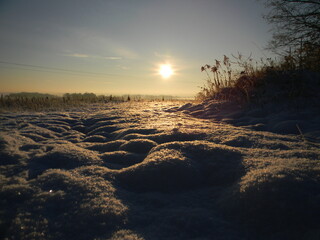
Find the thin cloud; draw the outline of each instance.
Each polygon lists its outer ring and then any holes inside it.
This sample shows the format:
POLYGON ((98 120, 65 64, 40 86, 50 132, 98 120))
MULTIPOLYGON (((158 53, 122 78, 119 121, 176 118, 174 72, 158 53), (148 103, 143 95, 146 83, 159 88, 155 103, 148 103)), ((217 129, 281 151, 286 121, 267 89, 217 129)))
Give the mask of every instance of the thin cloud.
POLYGON ((73 54, 65 54, 64 56, 72 57, 81 58, 89 58, 90 56, 85 54, 81 54, 75 53, 73 54))
POLYGON ((110 60, 120 60, 123 58, 121 57, 102 57, 103 59, 110 60))
POLYGON ((78 58, 87 58, 94 59, 111 60, 121 60, 122 58, 123 57, 111 56, 106 56, 92 55, 77 53, 74 53, 70 54, 64 54, 63 56, 78 58))

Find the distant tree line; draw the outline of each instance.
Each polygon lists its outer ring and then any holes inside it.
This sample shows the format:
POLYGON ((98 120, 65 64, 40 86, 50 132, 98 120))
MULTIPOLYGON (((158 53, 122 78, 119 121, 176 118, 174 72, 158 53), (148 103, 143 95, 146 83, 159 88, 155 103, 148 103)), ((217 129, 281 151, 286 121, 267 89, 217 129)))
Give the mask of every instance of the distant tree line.
POLYGON ((0 94, 0 111, 25 110, 41 111, 63 109, 67 107, 76 107, 81 106, 87 104, 101 104, 110 102, 115 103, 134 101, 149 101, 170 100, 177 99, 170 96, 159 96, 137 95, 124 95, 120 96, 110 95, 97 95, 93 93, 66 93, 61 96, 52 95, 50 94, 36 93, 20 92, 22 93, 0 94))

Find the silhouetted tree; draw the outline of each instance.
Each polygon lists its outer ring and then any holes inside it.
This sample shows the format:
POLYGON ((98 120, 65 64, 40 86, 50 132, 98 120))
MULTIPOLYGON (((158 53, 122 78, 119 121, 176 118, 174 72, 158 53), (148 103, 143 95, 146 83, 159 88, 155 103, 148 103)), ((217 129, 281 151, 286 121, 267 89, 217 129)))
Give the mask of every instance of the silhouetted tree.
POLYGON ((303 43, 307 42, 315 45, 320 46, 320 1, 318 0, 266 0, 266 6, 270 8, 269 13, 265 17, 269 23, 274 24, 274 32, 273 39, 271 43, 273 47, 295 46, 300 47, 302 41, 303 43))
POLYGON ((270 9, 269 13, 265 16, 266 20, 274 26, 273 31, 273 37, 269 44, 268 48, 283 56, 290 56, 294 57, 296 64, 300 66, 314 63, 315 67, 319 64, 320 58, 320 0, 265 0, 265 4, 270 9), (310 63, 305 62, 309 59, 310 63))

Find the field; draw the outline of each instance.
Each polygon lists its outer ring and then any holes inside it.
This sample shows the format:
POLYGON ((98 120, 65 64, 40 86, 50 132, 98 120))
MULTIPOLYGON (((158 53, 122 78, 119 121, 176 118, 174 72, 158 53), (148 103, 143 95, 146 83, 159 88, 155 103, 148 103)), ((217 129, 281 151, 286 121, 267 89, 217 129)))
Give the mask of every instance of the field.
POLYGON ((79 240, 126 239, 130 240, 151 239, 217 239, 221 240, 260 239, 320 239, 320 146, 319 131, 320 113, 315 109, 283 112, 279 110, 272 113, 259 109, 241 109, 234 105, 211 101, 196 104, 167 101, 153 102, 133 102, 93 104, 67 110, 31 112, 2 112, 0 116, 1 121, 0 188, 0 239, 75 239, 79 240))

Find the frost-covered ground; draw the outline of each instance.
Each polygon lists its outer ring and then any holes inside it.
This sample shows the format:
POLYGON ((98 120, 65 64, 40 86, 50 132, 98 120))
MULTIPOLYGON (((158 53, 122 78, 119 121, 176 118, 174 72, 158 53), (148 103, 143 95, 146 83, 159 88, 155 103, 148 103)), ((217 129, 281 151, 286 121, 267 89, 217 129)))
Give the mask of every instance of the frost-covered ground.
POLYGON ((137 103, 110 104, 63 112, 37 113, 1 113, 0 194, 0 239, 75 239, 79 240, 126 239, 231 239, 320 239, 320 184, 319 117, 316 112, 302 111, 296 115, 280 112, 272 114, 258 109, 241 112, 237 107, 210 102, 199 105, 173 103, 169 102, 153 103, 137 103))

